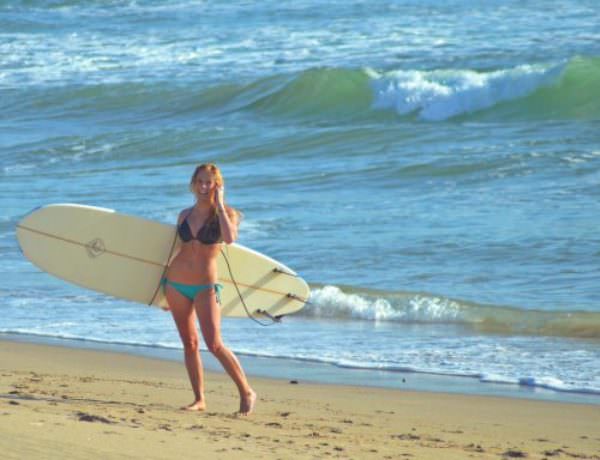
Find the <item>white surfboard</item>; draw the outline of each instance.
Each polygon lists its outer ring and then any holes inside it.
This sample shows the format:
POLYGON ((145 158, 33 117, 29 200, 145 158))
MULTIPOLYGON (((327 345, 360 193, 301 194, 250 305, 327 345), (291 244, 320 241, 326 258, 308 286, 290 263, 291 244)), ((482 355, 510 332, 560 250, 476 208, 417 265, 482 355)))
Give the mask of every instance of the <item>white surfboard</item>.
MULTIPOLYGON (((23 254, 39 268, 66 281, 119 298, 165 308, 167 304, 160 282, 180 243, 175 226, 115 212, 110 209, 73 204, 53 204, 36 209, 18 222, 16 234, 23 254)), ((236 317, 255 316, 283 316, 300 310, 308 299, 309 289, 307 283, 288 267, 264 255, 238 244, 223 245, 218 260, 219 282, 225 286, 221 294, 223 315, 236 317)))

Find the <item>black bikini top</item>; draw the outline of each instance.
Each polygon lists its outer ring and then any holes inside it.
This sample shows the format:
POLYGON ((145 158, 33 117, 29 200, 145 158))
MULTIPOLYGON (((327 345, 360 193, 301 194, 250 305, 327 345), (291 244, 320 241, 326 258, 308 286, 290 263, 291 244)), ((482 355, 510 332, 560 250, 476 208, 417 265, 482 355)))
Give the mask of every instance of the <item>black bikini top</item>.
POLYGON ((201 228, 200 228, 195 236, 192 233, 187 218, 189 215, 185 218, 181 225, 178 226, 178 232, 179 236, 183 242, 188 242, 192 240, 196 240, 204 244, 209 245, 216 244, 221 242, 221 232, 218 215, 216 213, 207 219, 201 228))

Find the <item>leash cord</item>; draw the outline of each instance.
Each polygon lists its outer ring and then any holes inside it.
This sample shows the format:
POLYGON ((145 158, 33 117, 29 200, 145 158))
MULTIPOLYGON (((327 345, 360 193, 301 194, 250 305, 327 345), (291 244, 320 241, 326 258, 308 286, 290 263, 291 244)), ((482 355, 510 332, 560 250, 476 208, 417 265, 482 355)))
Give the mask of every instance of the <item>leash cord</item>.
POLYGON ((148 305, 152 305, 155 300, 158 293, 162 285, 162 280, 164 279, 169 266, 170 261, 174 251, 178 235, 176 230, 175 232, 171 248, 165 265, 159 282, 153 296, 152 297, 148 305))
POLYGON ((233 274, 231 268, 228 258, 223 249, 221 247, 221 253, 223 256, 227 266, 230 277, 238 294, 240 300, 249 319, 264 327, 271 326, 281 321, 279 319, 274 317, 264 311, 261 312, 271 319, 271 323, 266 323, 261 321, 256 318, 250 313, 238 286, 233 274))

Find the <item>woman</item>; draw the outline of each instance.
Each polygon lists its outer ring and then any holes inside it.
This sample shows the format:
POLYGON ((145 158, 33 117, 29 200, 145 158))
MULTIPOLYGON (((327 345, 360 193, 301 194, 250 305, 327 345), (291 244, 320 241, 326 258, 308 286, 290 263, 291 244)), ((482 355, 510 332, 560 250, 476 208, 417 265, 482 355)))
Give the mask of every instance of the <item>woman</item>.
POLYGON ((190 188, 196 199, 195 205, 182 211, 178 219, 178 234, 182 241, 181 249, 170 265, 164 284, 167 301, 178 330, 184 349, 185 363, 195 398, 193 402, 182 409, 196 411, 205 410, 204 383, 202 365, 199 352, 199 342, 196 320, 198 318, 203 337, 208 349, 219 361, 237 386, 240 394, 240 403, 239 414, 247 415, 252 412, 256 399, 256 394, 249 385, 243 370, 235 355, 222 342, 220 328, 220 291, 222 287, 218 282, 217 259, 222 243, 231 244, 236 240, 239 221, 239 213, 224 204, 224 182, 220 171, 215 164, 202 164, 196 168, 191 180, 190 188))

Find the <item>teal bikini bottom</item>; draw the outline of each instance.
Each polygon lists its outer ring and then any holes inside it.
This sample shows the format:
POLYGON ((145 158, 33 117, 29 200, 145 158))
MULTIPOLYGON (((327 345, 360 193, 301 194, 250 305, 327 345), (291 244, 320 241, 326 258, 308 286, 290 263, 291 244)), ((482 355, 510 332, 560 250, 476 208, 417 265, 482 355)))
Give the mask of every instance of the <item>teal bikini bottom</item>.
POLYGON ((193 302, 198 293, 210 289, 214 289, 215 291, 218 303, 221 303, 221 292, 223 288, 223 285, 218 283, 213 284, 209 284, 193 285, 180 283, 171 281, 165 278, 164 277, 160 283, 164 286, 168 285, 172 287, 178 292, 193 302))

